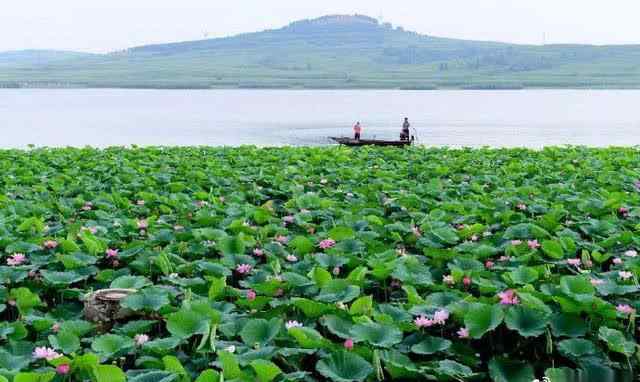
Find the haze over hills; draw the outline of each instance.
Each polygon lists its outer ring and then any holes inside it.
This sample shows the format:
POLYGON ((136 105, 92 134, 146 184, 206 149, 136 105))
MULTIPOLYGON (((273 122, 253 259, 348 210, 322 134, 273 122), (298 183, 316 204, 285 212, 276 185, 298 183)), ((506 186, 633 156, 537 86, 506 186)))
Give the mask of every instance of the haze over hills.
POLYGON ((283 28, 222 38, 136 47, 123 51, 100 55, 71 52, 31 51, 0 53, 0 87, 130 87, 153 88, 348 88, 506 88, 541 87, 640 88, 640 45, 591 46, 587 45, 520 45, 504 43, 460 40, 420 35, 365 16, 334 15, 311 20, 297 21, 283 28))

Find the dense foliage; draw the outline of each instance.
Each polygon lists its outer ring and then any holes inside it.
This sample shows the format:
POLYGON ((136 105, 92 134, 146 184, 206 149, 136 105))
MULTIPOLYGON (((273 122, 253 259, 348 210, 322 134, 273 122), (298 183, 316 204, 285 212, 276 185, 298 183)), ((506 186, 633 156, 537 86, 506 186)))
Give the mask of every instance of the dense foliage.
POLYGON ((640 50, 637 45, 590 46, 586 45, 523 45, 453 39, 422 35, 391 26, 363 16, 328 16, 317 19, 299 21, 283 28, 223 38, 144 46, 104 55, 69 53, 64 55, 39 52, 0 53, 0 87, 46 86, 180 88, 262 88, 406 88, 423 89, 436 88, 510 88, 537 87, 640 88, 640 50))
POLYGON ((463 380, 528 381, 546 376, 556 381, 631 379, 639 366, 635 321, 639 302, 640 154, 636 149, 549 148, 541 151, 503 150, 288 148, 266 149, 244 148, 48 149, 0 151, 0 376, 0 381, 90 380, 95 381, 290 381, 463 380), (120 303, 130 314, 113 325, 89 322, 83 315, 83 300, 88 293, 107 288, 135 289, 120 303))

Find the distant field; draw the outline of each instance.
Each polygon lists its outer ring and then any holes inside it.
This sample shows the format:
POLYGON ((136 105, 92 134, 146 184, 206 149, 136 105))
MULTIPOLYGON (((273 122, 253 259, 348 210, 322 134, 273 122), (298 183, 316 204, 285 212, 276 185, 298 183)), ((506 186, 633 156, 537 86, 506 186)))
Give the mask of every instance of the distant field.
POLYGON ((451 88, 494 89, 547 88, 640 88, 640 45, 602 46, 570 45, 551 45, 539 46, 458 40, 420 35, 387 25, 380 25, 374 20, 359 16, 337 19, 331 17, 298 22, 281 29, 217 39, 138 47, 107 55, 87 55, 69 52, 65 60, 60 55, 42 54, 37 51, 0 53, 0 87, 122 87, 159 88, 395 88, 418 89, 451 88))

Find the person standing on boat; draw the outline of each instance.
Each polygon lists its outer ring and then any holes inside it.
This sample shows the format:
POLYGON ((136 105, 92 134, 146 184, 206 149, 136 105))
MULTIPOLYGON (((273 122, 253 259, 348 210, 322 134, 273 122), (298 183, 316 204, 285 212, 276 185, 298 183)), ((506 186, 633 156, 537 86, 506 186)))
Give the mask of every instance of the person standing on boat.
POLYGON ((354 132, 354 139, 356 140, 360 140, 362 129, 360 122, 358 121, 354 126, 353 128, 354 132))
POLYGON ((405 118, 403 123, 401 132, 400 136, 400 140, 409 140, 410 138, 410 124, 408 118, 405 118))

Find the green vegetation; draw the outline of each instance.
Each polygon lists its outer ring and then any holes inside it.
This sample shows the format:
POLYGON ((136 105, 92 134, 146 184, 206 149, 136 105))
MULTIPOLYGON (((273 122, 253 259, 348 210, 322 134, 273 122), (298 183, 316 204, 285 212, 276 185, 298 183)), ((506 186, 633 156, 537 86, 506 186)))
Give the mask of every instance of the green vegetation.
POLYGON ((640 88, 640 45, 602 46, 570 45, 549 45, 541 46, 458 40, 420 35, 362 16, 329 16, 318 19, 295 22, 285 28, 225 38, 140 47, 105 55, 92 55, 45 62, 28 59, 23 62, 14 60, 12 65, 1 67, 0 86, 11 87, 48 86, 178 88, 390 88, 423 89, 443 88, 508 89, 528 87, 619 88, 640 88))
POLYGON ((520 149, 503 150, 292 148, 242 148, 48 149, 0 151, 0 368, 0 381, 195 381, 273 381, 482 380, 528 382, 546 375, 555 381, 629 381, 640 366, 635 332, 639 300, 640 248, 640 152, 636 149, 549 148, 539 151, 520 149), (128 311, 113 323, 90 323, 81 311, 86 293, 107 288, 133 288, 120 304, 128 311))

